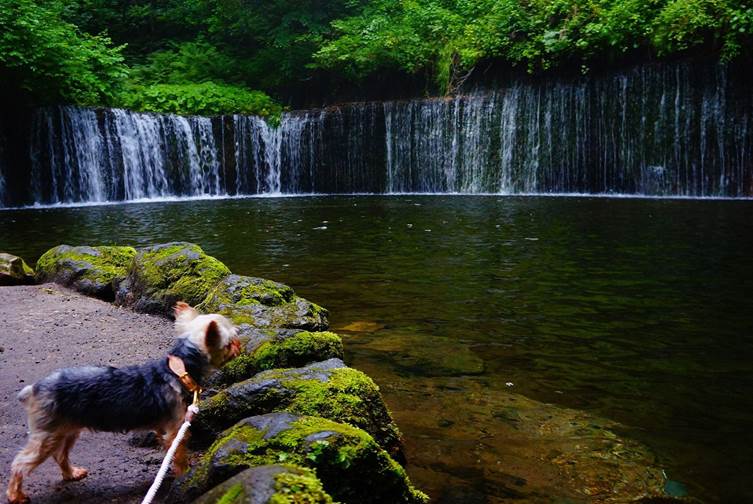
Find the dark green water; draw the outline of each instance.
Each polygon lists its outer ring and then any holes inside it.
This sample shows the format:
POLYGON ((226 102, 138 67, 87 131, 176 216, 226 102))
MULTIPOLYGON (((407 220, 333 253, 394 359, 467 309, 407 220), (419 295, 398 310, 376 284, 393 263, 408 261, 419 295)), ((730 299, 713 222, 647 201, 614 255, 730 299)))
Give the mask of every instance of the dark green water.
MULTIPOLYGON (((357 321, 376 322, 376 332, 345 335, 348 361, 372 374, 383 387, 389 404, 399 404, 401 382, 421 383, 442 375, 453 375, 454 388, 481 384, 490 395, 514 382, 514 390, 532 398, 577 408, 623 423, 627 434, 651 446, 670 478, 681 482, 703 501, 753 502, 753 433, 753 201, 433 196, 377 197, 364 196, 198 201, 0 212, 0 249, 34 260, 53 244, 143 244, 175 240, 194 241, 237 272, 272 278, 292 285, 300 294, 330 308, 333 328, 357 321), (379 344, 402 338, 423 352, 461 355, 460 370, 434 367, 431 360, 403 360, 379 344)), ((451 465, 443 468, 410 467, 415 482, 440 498, 446 493, 443 480, 452 475, 472 486, 474 477, 451 465)), ((441 437, 416 427, 401 404, 398 421, 413 452, 430 451, 441 437)), ((485 502, 478 493, 466 502, 485 502)))

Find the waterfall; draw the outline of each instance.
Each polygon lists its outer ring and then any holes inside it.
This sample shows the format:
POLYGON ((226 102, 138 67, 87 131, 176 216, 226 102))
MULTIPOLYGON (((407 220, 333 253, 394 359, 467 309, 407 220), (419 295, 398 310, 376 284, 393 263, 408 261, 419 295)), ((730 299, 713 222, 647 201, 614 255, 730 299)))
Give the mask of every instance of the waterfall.
POLYGON ((14 170, 0 157, 0 204, 47 204, 148 199, 161 197, 331 193, 482 193, 505 194, 550 193, 627 194, 667 196, 753 196, 753 101, 750 70, 721 65, 676 63, 643 65, 605 75, 565 79, 510 79, 506 83, 451 98, 355 103, 315 110, 285 112, 276 126, 255 116, 188 117, 130 112, 118 109, 90 109, 65 106, 39 109, 33 116, 29 142, 30 170, 14 170))
POLYGON ((646 66, 606 78, 537 84, 521 82, 449 100, 428 100, 384 104, 389 192, 536 193, 612 193, 684 196, 753 196, 753 168, 750 156, 751 100, 740 93, 729 97, 728 70, 715 66, 708 83, 694 81, 689 65, 646 66))

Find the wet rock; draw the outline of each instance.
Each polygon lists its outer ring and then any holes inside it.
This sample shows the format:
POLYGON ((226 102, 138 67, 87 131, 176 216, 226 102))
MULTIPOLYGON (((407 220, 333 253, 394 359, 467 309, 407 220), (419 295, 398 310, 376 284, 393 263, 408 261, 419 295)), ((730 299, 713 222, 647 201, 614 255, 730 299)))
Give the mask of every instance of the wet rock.
POLYGON ((322 484, 311 470, 291 465, 274 464, 261 466, 247 469, 217 486, 193 502, 197 504, 282 504, 286 503, 329 504, 333 502, 331 497, 324 491, 322 484))
POLYGON ((326 492, 336 500, 347 504, 394 503, 424 503, 429 499, 412 486, 404 470, 366 432, 351 426, 316 417, 293 415, 289 413, 271 413, 266 415, 246 418, 224 432, 189 472, 174 483, 169 496, 170 502, 184 502, 194 498, 221 482, 250 467, 279 463, 289 463, 314 469, 326 492))
POLYGON ((383 355, 384 359, 390 362, 397 368, 425 376, 447 376, 476 375, 484 373, 484 362, 475 352, 454 340, 438 337, 431 337, 401 334, 391 334, 376 338, 362 346, 365 348, 376 351, 383 355))
POLYGON ((211 289, 210 293, 196 309, 208 313, 221 313, 240 325, 246 325, 253 328, 292 328, 316 331, 324 330, 328 327, 327 310, 296 295, 291 287, 270 280, 233 274, 223 279, 211 289))
POLYGON ((247 339, 243 353, 231 361, 216 374, 213 381, 220 384, 228 384, 238 382, 248 378, 260 371, 276 368, 285 368, 300 367, 310 363, 322 361, 332 358, 343 359, 343 346, 341 338, 336 334, 329 332, 310 332, 291 329, 275 330, 260 330, 241 326, 241 338, 247 339))
POLYGON ((0 286, 19 285, 34 283, 34 270, 26 264, 22 258, 8 253, 0 253, 0 286))
POLYGON ((365 373, 346 367, 340 359, 331 359, 300 368, 288 369, 275 369, 262 372, 247 380, 237 383, 218 393, 202 403, 201 410, 192 424, 192 438, 194 442, 205 446, 222 431, 245 417, 276 411, 285 411, 296 414, 316 416, 352 425, 364 430, 372 436, 383 449, 400 462, 404 461, 400 433, 391 416, 375 383, 365 373))
POLYGON ((524 502, 588 502, 611 503, 641 502, 641 498, 666 497, 666 478, 655 456, 648 447, 625 435, 626 427, 585 412, 536 401, 512 392, 501 383, 491 387, 488 380, 481 378, 464 379, 461 387, 455 377, 435 377, 420 381, 399 377, 390 385, 400 392, 390 396, 390 407, 402 428, 410 428, 413 438, 424 437, 433 439, 432 450, 412 450, 411 466, 427 472, 424 478, 433 497, 442 503, 444 493, 454 488, 482 486, 489 500, 504 502, 514 499, 524 502), (462 401, 463 409, 456 407, 462 401), (459 451, 458 446, 468 447, 459 451))
POLYGON ((341 330, 346 332, 361 333, 372 333, 380 330, 386 327, 385 325, 374 321, 355 321, 341 327, 335 330, 341 330))
POLYGON ((126 277, 127 271, 136 255, 136 250, 131 247, 111 246, 95 246, 97 247, 60 245, 51 249, 41 256, 37 263, 36 279, 41 282, 54 282, 71 287, 84 294, 107 300, 114 299, 115 290, 118 283, 126 277))
POLYGON ((126 277, 118 286, 116 294, 116 303, 144 313, 157 313, 169 315, 175 302, 184 301, 193 306, 198 304, 206 298, 208 293, 225 277, 231 273, 222 262, 208 255, 197 245, 184 242, 172 242, 138 249, 126 277))

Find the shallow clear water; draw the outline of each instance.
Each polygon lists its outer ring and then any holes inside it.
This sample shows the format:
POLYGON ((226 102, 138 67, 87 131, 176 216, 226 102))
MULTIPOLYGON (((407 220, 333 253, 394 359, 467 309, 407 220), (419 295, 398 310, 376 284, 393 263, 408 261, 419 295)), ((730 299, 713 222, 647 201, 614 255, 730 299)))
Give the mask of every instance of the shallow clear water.
MULTIPOLYGON (((432 384, 471 394, 490 394, 510 388, 532 398, 581 409, 623 423, 624 433, 650 445, 671 478, 705 501, 753 501, 753 434, 749 431, 753 420, 753 201, 441 196, 358 196, 170 202, 0 212, 0 249, 33 260, 55 244, 144 244, 176 240, 194 241, 227 264, 235 272, 272 278, 290 284, 302 295, 329 308, 334 329, 364 320, 366 332, 345 332, 347 360, 379 381, 407 439, 413 479, 441 502, 497 502, 482 482, 483 471, 464 470, 462 453, 470 448, 453 444, 441 429, 424 429, 419 417, 438 412, 412 411, 400 390, 432 384), (437 451, 457 450, 459 462, 442 464, 425 462, 437 451), (407 342, 427 359, 409 358, 390 350, 396 341, 407 342), (453 500, 450 485, 468 488, 462 500, 453 500)), ((472 420, 482 433, 495 429, 493 419, 474 414, 472 420)), ((468 405, 458 401, 455 419, 468 405)))

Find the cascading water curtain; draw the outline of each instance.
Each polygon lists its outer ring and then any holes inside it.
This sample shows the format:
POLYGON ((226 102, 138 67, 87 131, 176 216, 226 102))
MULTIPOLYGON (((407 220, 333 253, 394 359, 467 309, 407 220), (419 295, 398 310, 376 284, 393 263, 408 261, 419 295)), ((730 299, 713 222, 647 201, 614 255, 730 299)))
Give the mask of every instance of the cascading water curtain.
POLYGON ((234 115, 208 118, 136 113, 123 110, 64 107, 39 109, 34 116, 30 143, 31 169, 26 173, 11 172, 0 156, 0 203, 47 204, 150 199, 159 197, 332 193, 483 193, 506 194, 547 193, 625 194, 671 196, 753 196, 753 96, 750 92, 750 70, 731 70, 722 65, 676 64, 645 65, 609 75, 557 81, 514 80, 493 88, 447 99, 357 103, 324 109, 283 113, 277 127, 258 117, 234 115))
POLYGON ((721 66, 706 67, 705 77, 700 77, 689 64, 642 66, 614 76, 533 85, 521 82, 457 98, 391 103, 384 103, 386 138, 388 192, 537 193, 611 193, 684 196, 753 196, 751 146, 751 94, 744 91, 745 86, 730 86, 728 70, 721 66))

